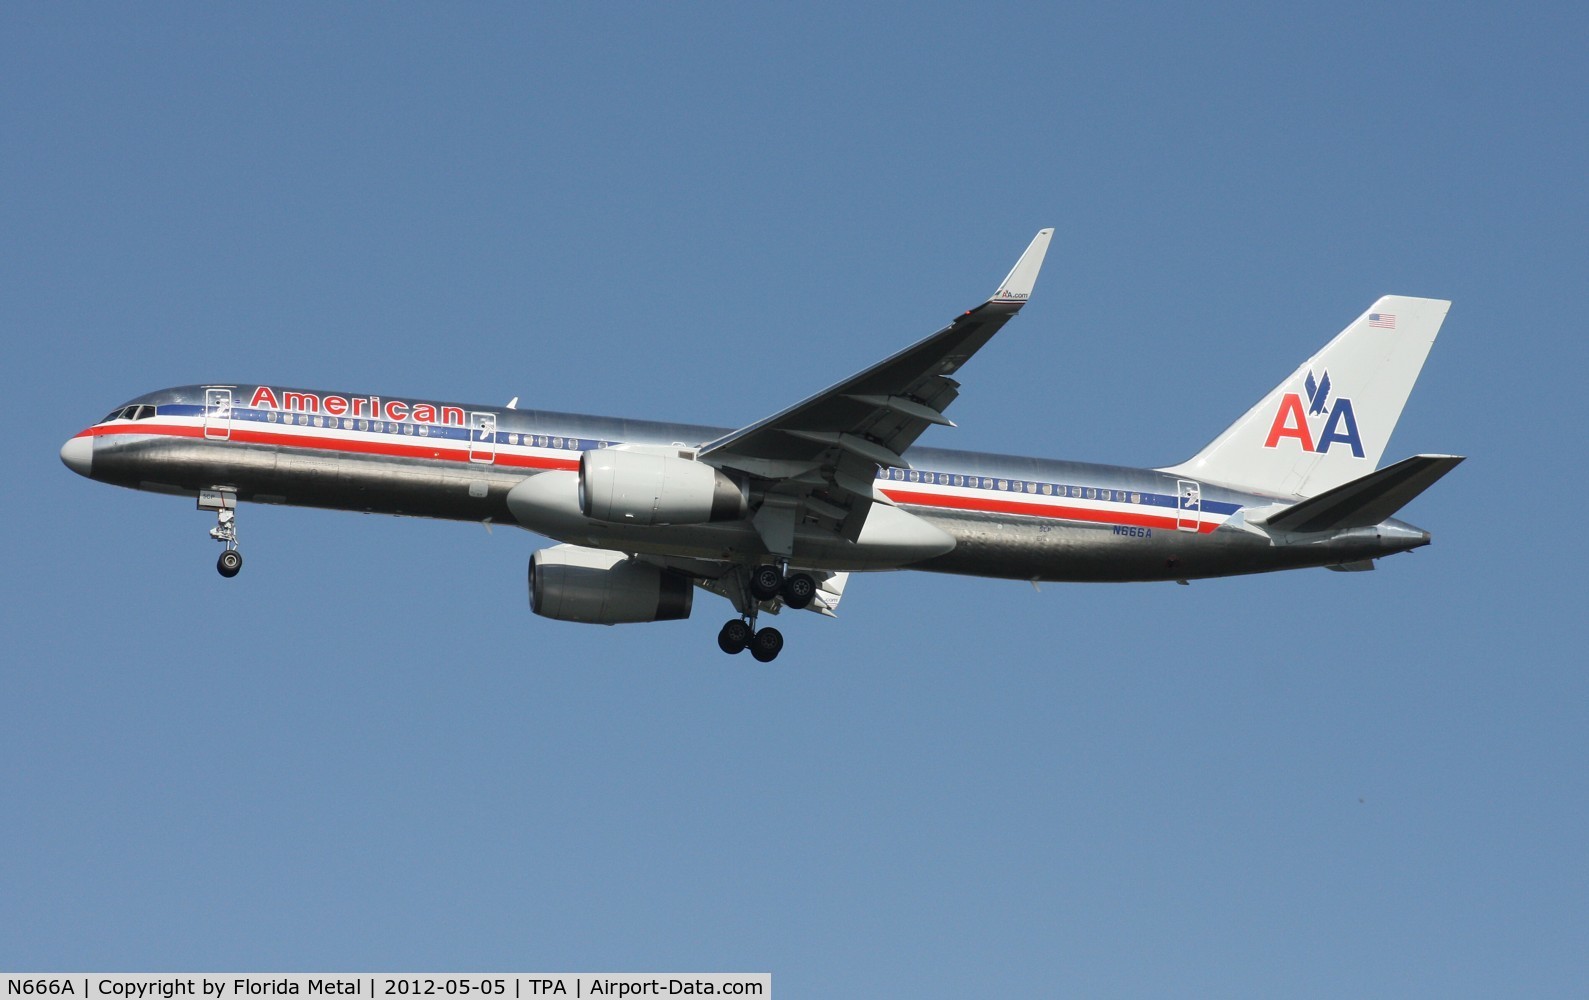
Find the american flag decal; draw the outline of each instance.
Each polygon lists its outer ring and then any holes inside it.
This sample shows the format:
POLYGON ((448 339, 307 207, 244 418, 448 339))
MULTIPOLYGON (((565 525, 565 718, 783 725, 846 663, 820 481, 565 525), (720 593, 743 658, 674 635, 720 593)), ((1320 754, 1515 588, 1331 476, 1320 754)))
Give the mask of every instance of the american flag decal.
POLYGON ((1370 328, 1388 329, 1392 330, 1396 329, 1396 314, 1372 313, 1369 316, 1369 324, 1370 328))

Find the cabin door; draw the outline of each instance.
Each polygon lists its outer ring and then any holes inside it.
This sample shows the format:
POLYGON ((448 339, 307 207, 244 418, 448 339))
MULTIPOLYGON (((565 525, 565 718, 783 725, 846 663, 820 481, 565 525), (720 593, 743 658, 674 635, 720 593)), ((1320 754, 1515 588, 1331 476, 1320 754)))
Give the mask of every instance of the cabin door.
POLYGON ((1178 507, 1177 526, 1178 530, 1194 532, 1199 531, 1201 524, 1200 486, 1196 481, 1179 480, 1177 484, 1178 507))
POLYGON ((228 388, 207 388, 204 415, 204 438, 214 440, 228 440, 230 436, 232 408, 232 390, 228 388))
POLYGON ((470 437, 469 460, 476 463, 487 464, 493 463, 495 458, 497 417, 495 413, 473 412, 470 416, 470 437))

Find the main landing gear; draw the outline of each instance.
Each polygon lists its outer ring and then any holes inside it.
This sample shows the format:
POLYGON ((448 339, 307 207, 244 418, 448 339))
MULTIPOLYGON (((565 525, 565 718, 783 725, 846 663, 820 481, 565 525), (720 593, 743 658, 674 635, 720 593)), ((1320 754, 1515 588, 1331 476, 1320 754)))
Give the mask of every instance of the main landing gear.
POLYGON ((200 491, 197 507, 202 510, 215 510, 218 524, 208 532, 212 538, 223 543, 225 547, 217 562, 217 571, 225 578, 235 577, 241 569, 243 560, 237 546, 236 514, 237 498, 236 493, 228 490, 200 491))
POLYGON ((748 648, 755 659, 761 662, 771 662, 783 648, 784 640, 778 629, 768 626, 755 631, 752 621, 737 617, 725 623, 718 636, 719 647, 726 653, 737 654, 748 648))
POLYGON ((772 627, 756 629, 757 606, 762 602, 780 598, 785 605, 796 610, 808 607, 815 595, 816 583, 812 577, 804 573, 788 575, 783 567, 765 563, 750 570, 746 584, 750 599, 744 602, 749 611, 742 617, 728 621, 719 632, 718 645, 725 653, 736 654, 748 648, 755 659, 761 662, 770 662, 777 657, 785 644, 781 632, 772 627))

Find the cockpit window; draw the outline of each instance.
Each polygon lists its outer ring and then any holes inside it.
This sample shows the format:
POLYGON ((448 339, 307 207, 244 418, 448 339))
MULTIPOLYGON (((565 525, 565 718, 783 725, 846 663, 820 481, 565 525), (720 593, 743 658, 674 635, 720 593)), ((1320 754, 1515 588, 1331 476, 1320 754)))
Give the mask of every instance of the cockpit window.
POLYGON ((136 420, 142 420, 151 418, 156 415, 156 407, 148 404, 137 406, 132 418, 136 420))

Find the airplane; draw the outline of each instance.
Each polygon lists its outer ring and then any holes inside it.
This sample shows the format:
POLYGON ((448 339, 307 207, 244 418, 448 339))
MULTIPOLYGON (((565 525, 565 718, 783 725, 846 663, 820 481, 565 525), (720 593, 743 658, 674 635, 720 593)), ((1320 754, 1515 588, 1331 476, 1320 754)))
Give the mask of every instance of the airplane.
POLYGON ((906 569, 1031 581, 1185 581, 1307 567, 1362 572, 1384 556, 1427 545, 1431 535, 1393 516, 1464 458, 1423 453, 1379 469, 1379 460, 1449 308, 1448 300, 1383 296, 1197 454, 1180 464, 1151 470, 915 446, 932 426, 954 427, 943 413, 960 393, 959 371, 1029 300, 1054 230, 1042 229, 992 296, 932 335, 784 410, 737 430, 535 410, 385 396, 239 383, 188 385, 138 396, 65 442, 59 454, 70 470, 97 481, 191 498, 217 519, 209 534, 224 546, 216 568, 227 578, 241 570, 236 514, 241 501, 518 525, 558 542, 531 555, 528 572, 531 610, 550 619, 611 625, 688 618, 697 588, 727 599, 736 613, 718 632, 719 648, 770 663, 784 647, 783 635, 758 619, 788 609, 835 615, 851 573, 906 569))

